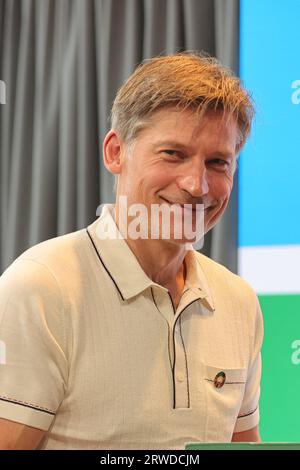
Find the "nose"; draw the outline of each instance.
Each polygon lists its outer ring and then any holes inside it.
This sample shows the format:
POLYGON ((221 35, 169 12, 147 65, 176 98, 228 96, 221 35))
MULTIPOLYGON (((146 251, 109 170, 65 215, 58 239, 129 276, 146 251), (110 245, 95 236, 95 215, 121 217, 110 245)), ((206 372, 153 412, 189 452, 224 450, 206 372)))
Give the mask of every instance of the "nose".
POLYGON ((204 163, 197 165, 194 163, 192 163, 189 168, 185 169, 185 173, 181 175, 178 179, 178 185, 180 189, 188 192, 191 196, 196 197, 202 197, 209 193, 209 187, 206 168, 204 163))

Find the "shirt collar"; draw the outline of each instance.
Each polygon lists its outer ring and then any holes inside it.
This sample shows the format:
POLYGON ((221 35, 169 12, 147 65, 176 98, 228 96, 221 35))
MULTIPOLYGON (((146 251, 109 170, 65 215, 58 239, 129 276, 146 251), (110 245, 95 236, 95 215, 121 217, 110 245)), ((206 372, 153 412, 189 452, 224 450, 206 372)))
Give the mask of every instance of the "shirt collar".
POLYGON ((204 300, 210 310, 214 311, 215 309, 213 298, 211 292, 208 281, 205 275, 200 262, 199 255, 193 250, 189 250, 185 256, 186 274, 186 278, 185 282, 184 291, 190 290, 188 291, 194 294, 194 296, 204 300))
MULTIPOLYGON (((146 274, 141 267, 138 261, 119 231, 114 220, 114 205, 110 204, 103 205, 102 214, 95 222, 88 226, 87 231, 93 245, 102 264, 114 283, 123 300, 127 300, 137 295, 150 287, 155 286, 167 292, 167 289, 153 282, 146 274)), ((186 270, 186 278, 184 291, 189 290, 199 299, 205 299, 210 310, 215 310, 214 305, 207 280, 195 251, 189 250, 185 258, 186 270)))

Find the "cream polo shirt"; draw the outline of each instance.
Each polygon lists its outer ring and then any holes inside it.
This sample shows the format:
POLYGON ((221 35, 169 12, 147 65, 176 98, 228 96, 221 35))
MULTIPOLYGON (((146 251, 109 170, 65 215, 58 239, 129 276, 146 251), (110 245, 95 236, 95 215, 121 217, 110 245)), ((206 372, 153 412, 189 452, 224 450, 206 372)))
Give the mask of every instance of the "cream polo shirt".
POLYGON ((257 426, 259 419, 258 404, 261 367, 262 317, 256 295, 244 281, 220 265, 192 250, 186 256, 187 279, 181 300, 175 312, 168 291, 147 277, 124 240, 100 240, 97 234, 100 225, 115 226, 110 207, 106 206, 101 217, 86 229, 44 242, 26 251, 3 273, 0 283, 0 417, 45 430, 46 435, 41 444, 42 449, 183 449, 186 442, 205 441, 225 442, 231 440, 233 432, 243 431, 257 426), (220 389, 213 382, 219 371, 225 374, 225 383, 220 389))

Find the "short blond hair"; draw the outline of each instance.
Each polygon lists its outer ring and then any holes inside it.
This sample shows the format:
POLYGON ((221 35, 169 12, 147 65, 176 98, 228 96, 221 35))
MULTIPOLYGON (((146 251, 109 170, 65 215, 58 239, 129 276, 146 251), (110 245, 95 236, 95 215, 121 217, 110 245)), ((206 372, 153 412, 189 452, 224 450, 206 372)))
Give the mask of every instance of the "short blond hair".
POLYGON ((147 121, 155 111, 168 106, 175 106, 182 109, 195 109, 201 116, 209 110, 222 110, 226 116, 235 116, 240 132, 240 137, 237 146, 237 150, 241 149, 249 135, 254 114, 254 108, 249 94, 243 87, 240 80, 234 75, 232 71, 218 62, 215 58, 199 53, 187 51, 168 56, 160 56, 145 61, 138 67, 119 90, 113 104, 111 116, 112 128, 116 130, 125 143, 130 143, 135 139, 139 131, 147 127, 147 121))

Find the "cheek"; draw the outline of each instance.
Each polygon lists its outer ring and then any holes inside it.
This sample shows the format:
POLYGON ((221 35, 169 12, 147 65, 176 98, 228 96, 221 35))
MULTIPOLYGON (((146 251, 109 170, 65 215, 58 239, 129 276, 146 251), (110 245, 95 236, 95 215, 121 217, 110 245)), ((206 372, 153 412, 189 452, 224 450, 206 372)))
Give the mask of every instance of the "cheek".
POLYGON ((224 200, 228 199, 230 195, 232 190, 233 182, 232 178, 230 178, 224 175, 219 175, 212 177, 209 182, 209 190, 212 196, 216 199, 224 200))
POLYGON ((148 168, 145 175, 145 178, 147 186, 150 187, 160 189, 167 186, 168 185, 174 180, 174 177, 171 171, 166 171, 166 169, 159 166, 156 167, 148 168))
POLYGON ((142 173, 138 173, 138 169, 128 180, 129 184, 128 187, 128 191, 132 194, 138 195, 138 198, 142 200, 149 200, 149 198, 155 197, 156 193, 170 184, 170 176, 167 172, 161 171, 157 171, 157 169, 149 168, 147 170, 144 168, 142 173))

